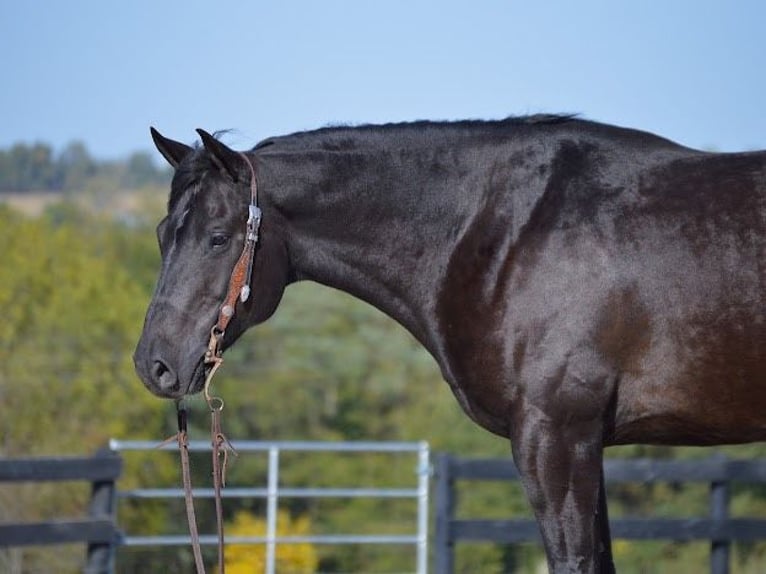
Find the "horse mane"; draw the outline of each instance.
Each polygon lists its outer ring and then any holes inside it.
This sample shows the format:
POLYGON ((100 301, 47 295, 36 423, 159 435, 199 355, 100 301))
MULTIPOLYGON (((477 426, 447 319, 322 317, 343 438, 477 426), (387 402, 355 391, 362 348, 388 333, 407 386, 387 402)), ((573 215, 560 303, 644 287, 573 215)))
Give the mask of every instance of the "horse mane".
POLYGON ((397 132, 404 136, 425 131, 439 132, 446 129, 455 129, 470 132, 483 132, 506 131, 515 127, 556 125, 578 120, 579 114, 533 114, 529 115, 510 116, 500 120, 485 120, 479 119, 448 121, 421 120, 380 124, 341 125, 335 124, 313 130, 297 132, 284 136, 268 138, 256 144, 253 150, 259 150, 277 144, 282 148, 286 146, 291 148, 302 149, 313 147, 324 149, 341 149, 350 146, 352 138, 366 139, 397 132))

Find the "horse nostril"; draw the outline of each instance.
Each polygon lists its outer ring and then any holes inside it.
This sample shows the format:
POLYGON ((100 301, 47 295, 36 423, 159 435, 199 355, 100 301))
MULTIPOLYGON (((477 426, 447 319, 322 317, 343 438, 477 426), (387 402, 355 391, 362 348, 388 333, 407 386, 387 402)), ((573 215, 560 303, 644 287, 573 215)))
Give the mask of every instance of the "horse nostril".
POLYGON ((178 380, 174 372, 161 360, 155 360, 152 367, 152 374, 154 381, 158 384, 159 388, 165 391, 170 391, 178 389, 178 380))

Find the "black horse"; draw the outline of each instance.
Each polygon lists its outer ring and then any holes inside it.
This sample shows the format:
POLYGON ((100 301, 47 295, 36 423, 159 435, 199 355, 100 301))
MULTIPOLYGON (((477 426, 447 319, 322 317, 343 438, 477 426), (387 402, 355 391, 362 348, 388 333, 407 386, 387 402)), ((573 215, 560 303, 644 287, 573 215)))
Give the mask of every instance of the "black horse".
POLYGON ((402 324, 430 351, 465 412, 483 428, 510 439, 513 455, 540 526, 551 572, 613 572, 602 465, 603 446, 628 443, 706 445, 764 440, 766 428, 766 152, 722 154, 692 150, 647 133, 560 116, 532 116, 493 122, 417 123, 325 129, 266 140, 245 155, 234 151, 200 129, 203 146, 195 149, 151 131, 157 148, 176 170, 165 219, 157 226, 163 266, 135 356, 136 369, 150 391, 170 399, 200 391, 209 366, 203 355, 245 238, 252 164, 255 170, 263 219, 252 275, 252 298, 236 304, 236 313, 222 337, 223 349, 275 311, 287 283, 307 279, 341 289, 376 306, 402 324))

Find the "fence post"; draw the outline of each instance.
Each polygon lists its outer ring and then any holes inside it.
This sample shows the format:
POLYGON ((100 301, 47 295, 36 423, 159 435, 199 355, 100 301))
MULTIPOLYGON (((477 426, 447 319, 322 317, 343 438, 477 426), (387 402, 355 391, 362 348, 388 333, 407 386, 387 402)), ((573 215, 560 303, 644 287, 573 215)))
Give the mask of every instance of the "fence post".
POLYGON ((430 461, 430 451, 428 443, 424 441, 419 443, 418 454, 418 466, 417 470, 418 476, 418 518, 417 535, 418 539, 417 546, 417 574, 427 574, 428 568, 428 536, 429 514, 429 489, 432 472, 430 461))
MULTIPOLYGON (((88 509, 88 515, 93 518, 106 518, 115 519, 116 499, 116 491, 115 477, 92 482, 91 496, 88 509)), ((117 541, 113 540, 109 543, 89 543, 87 550, 87 557, 84 572, 88 574, 112 574, 114 565, 114 554, 117 541)), ((95 453, 94 457, 111 457, 116 456, 113 451, 103 448, 95 453)))
MULTIPOLYGON (((729 515, 729 503, 730 495, 728 466, 726 457, 721 457, 720 460, 725 472, 722 480, 715 480, 711 483, 710 500, 710 507, 711 517, 715 525, 714 529, 727 533, 726 525, 729 515)), ((720 538, 714 537, 711 543, 711 574, 729 574, 730 539, 726 534, 720 538)))
POLYGON ((280 454, 278 446, 271 446, 268 451, 267 503, 266 559, 265 570, 266 574, 275 574, 276 570, 276 548, 278 505, 279 475, 279 456, 280 454))
POLYGON ((436 479, 435 500, 436 512, 434 560, 434 574, 453 574, 454 568, 454 543, 451 538, 450 525, 454 515, 455 503, 454 481, 451 475, 451 467, 452 457, 448 454, 442 453, 437 456, 436 463, 436 479))

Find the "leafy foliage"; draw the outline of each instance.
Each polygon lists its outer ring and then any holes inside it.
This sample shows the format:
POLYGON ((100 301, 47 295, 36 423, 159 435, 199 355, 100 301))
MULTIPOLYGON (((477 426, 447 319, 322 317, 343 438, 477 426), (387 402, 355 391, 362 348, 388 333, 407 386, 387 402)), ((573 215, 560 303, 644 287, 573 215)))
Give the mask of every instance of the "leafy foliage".
POLYGON ((12 455, 78 451, 104 443, 108 437, 135 433, 145 435, 158 427, 143 417, 158 412, 159 405, 148 396, 138 393, 132 367, 131 348, 138 334, 144 309, 142 290, 126 269, 116 264, 112 230, 95 220, 82 219, 75 225, 53 225, 45 218, 33 220, 20 217, 6 208, 0 211, 0 239, 4 252, 4 263, 0 269, 0 306, 5 312, 0 328, 0 390, 6 410, 0 424, 3 453, 12 455))
MULTIPOLYGON (((319 561, 316 549, 309 543, 278 544, 275 554, 277 571, 295 574, 313 574, 316 570, 319 561)), ((227 550, 225 558, 226 571, 232 574, 246 574, 265 571, 266 561, 266 549, 264 544, 256 545, 231 545, 227 550)), ((245 511, 241 511, 236 513, 226 531, 233 536, 266 536, 267 528, 265 521, 245 511)), ((311 531, 310 521, 305 517, 293 518, 285 511, 279 511, 277 518, 277 536, 282 537, 309 535, 311 531)))

